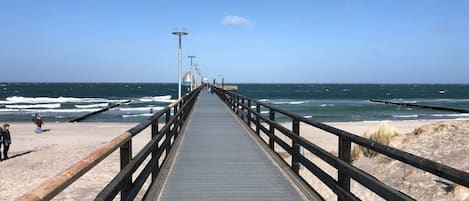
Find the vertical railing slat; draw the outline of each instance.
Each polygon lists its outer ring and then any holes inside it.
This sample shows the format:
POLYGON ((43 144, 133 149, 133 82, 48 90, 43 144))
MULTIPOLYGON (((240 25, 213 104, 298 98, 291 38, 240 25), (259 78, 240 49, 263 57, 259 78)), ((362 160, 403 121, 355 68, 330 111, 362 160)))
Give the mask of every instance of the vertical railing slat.
MULTIPOLYGON (((347 138, 339 136, 339 158, 344 161, 348 163, 351 163, 351 141, 347 138)), ((345 190, 349 192, 350 192, 350 176, 345 173, 339 167, 338 169, 338 184, 345 190)), ((338 200, 345 200, 338 196, 338 200)))
POLYGON ((260 119, 259 115, 261 114, 260 111, 260 104, 258 103, 256 103, 256 114, 257 112, 256 117, 256 133, 259 137, 260 133, 260 119))
MULTIPOLYGON (((155 181, 159 171, 159 162, 157 154, 158 148, 158 143, 156 143, 154 150, 153 150, 151 155, 152 159, 156 159, 154 161, 157 163, 155 167, 152 171, 152 182, 155 181)), ((151 129, 151 137, 152 139, 157 136, 159 132, 158 129, 159 125, 158 119, 154 122, 153 123, 151 129)))
MULTIPOLYGON (((120 168, 121 170, 129 163, 132 158, 132 139, 130 139, 120 147, 120 168)), ((132 177, 131 175, 126 178, 122 189, 121 192, 121 200, 124 200, 129 194, 131 190, 132 186, 132 177)))
MULTIPOLYGON (((298 159, 295 155, 292 155, 291 166, 292 164, 292 170, 297 174, 299 174, 300 164, 299 160, 298 159)), ((298 119, 294 118, 292 122, 292 132, 297 135, 299 136, 300 134, 300 123, 298 119)), ((296 142, 293 139, 292 141, 292 145, 293 151, 299 154, 301 154, 300 151, 300 145, 296 142)))
MULTIPOLYGON (((275 130, 273 125, 271 124, 269 124, 269 130, 272 136, 270 137, 269 138, 269 146, 274 152, 274 137, 273 137, 275 134, 275 130)), ((269 119, 274 122, 275 120, 275 111, 271 108, 269 108, 269 119)))

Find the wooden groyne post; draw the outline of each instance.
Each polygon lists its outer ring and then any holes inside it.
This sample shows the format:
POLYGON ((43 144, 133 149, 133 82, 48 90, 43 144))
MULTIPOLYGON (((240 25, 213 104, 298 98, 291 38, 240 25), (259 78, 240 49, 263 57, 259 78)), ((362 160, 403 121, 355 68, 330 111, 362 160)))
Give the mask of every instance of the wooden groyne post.
POLYGON ((107 111, 110 109, 117 107, 118 107, 122 104, 128 103, 131 101, 129 100, 121 103, 115 104, 113 104, 99 110, 83 115, 68 121, 69 122, 78 122, 83 120, 94 115, 107 111))
POLYGON ((392 104, 400 106, 413 107, 417 107, 421 108, 428 109, 438 110, 455 112, 462 113, 469 113, 469 110, 465 109, 461 109, 445 107, 437 106, 432 106, 422 105, 410 103, 404 103, 388 101, 380 100, 370 99, 371 102, 388 104, 392 104))

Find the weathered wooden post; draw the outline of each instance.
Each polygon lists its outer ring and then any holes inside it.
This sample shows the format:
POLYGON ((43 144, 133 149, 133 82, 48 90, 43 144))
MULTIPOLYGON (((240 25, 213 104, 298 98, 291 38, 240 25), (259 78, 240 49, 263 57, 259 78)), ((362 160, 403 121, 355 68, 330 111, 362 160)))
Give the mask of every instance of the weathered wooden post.
MULTIPOLYGON (((299 174, 300 165, 299 160, 293 153, 291 162, 292 168, 292 170, 297 174, 299 174)), ((292 132, 297 135, 299 136, 300 134, 299 129, 300 131, 300 124, 298 119, 294 118, 292 121, 292 132)), ((293 139, 292 141, 292 145, 293 151, 299 154, 301 154, 300 149, 300 145, 296 142, 293 139)))
POLYGON ((236 96, 236 112, 239 117, 239 104, 240 100, 239 96, 236 96))
MULTIPOLYGON (((344 161, 348 163, 351 163, 351 142, 348 138, 341 136, 339 136, 339 158, 344 161)), ((343 171, 340 167, 338 170, 338 185, 346 191, 350 192, 350 176, 349 176, 345 173, 343 171)), ((344 200, 343 198, 339 197, 338 196, 338 200, 344 200)))
MULTIPOLYGON (((269 128, 271 135, 269 138, 269 146, 274 152, 274 142, 275 130, 272 123, 270 123, 269 126, 269 128)), ((275 111, 271 108, 269 108, 269 118, 271 121, 275 121, 275 111)))
POLYGON ((251 101, 252 100, 248 99, 248 103, 247 114, 248 112, 247 119, 247 123, 249 128, 251 129, 251 117, 252 119, 251 114, 251 101))
MULTIPOLYGON (((129 139, 129 140, 122 145, 121 144, 120 151, 120 168, 121 170, 131 161, 132 157, 132 139, 129 139)), ((125 200, 126 198, 130 193, 132 186, 132 176, 130 175, 124 179, 125 181, 121 191, 121 200, 125 200)))
POLYGON ((243 96, 241 99, 241 113, 240 111, 241 117, 241 119, 244 123, 245 119, 245 109, 244 105, 245 103, 245 99, 243 96))
POLYGON ((256 117, 256 133, 259 137, 260 133, 260 118, 259 116, 261 115, 260 110, 260 104, 258 103, 256 103, 256 114, 257 112, 256 117))
MULTIPOLYGON (((158 147, 158 143, 155 144, 156 147, 154 147, 151 156, 152 154, 152 159, 156 162, 156 166, 155 167, 152 171, 152 182, 154 182, 155 181, 159 171, 159 163, 157 153, 158 147)), ((152 123, 151 128, 151 137, 152 139, 157 136, 159 132, 158 129, 159 118, 154 122, 152 123)))

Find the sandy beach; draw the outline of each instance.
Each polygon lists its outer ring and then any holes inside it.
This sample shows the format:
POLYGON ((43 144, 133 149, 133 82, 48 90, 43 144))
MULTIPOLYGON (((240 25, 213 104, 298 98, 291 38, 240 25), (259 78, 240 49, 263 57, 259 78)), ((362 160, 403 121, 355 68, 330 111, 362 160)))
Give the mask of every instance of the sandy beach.
MULTIPOLYGON (((11 123, 12 143, 9 154, 11 159, 0 163, 0 200, 12 200, 28 191, 42 182, 72 165, 104 143, 109 141, 135 125, 135 123, 47 123, 43 128, 51 130, 40 134, 33 133, 34 126, 30 123, 16 123, 11 123)), ((119 158, 118 151, 114 153, 57 196, 54 200, 90 200, 108 183, 119 170, 119 158)), ((333 153, 337 153, 337 137, 302 124, 300 129, 302 136, 333 153)), ((376 130, 382 122, 341 122, 327 124, 361 135, 368 130, 376 130)), ((394 127, 402 134, 407 134, 424 125, 437 122, 433 120, 419 120, 417 121, 393 121, 387 123, 394 127)), ((133 139, 133 154, 135 155, 150 139, 150 129, 146 130, 133 139)), ((315 180, 311 175, 304 175, 309 180, 315 180)), ((322 167, 328 167, 322 162, 317 162, 322 167)), ((320 184, 318 184, 318 188, 323 189, 320 184)), ((303 175, 305 170, 301 169, 303 175)))

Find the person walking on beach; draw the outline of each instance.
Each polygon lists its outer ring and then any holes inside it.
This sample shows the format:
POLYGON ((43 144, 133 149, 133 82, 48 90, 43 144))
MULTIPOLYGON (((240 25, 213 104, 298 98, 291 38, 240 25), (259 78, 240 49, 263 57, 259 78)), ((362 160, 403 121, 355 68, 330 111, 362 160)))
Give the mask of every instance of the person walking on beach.
POLYGON ((11 143, 11 137, 9 129, 10 124, 4 124, 3 127, 3 131, 1 132, 3 136, 3 160, 5 160, 9 159, 8 153, 9 147, 11 143))
POLYGON ((3 144, 3 130, 1 126, 0 128, 0 161, 4 160, 3 159, 2 156, 2 152, 1 148, 3 144))
POLYGON ((42 126, 44 123, 40 115, 38 114, 36 114, 34 118, 34 122, 36 126, 35 132, 37 133, 41 133, 42 131, 42 126))

